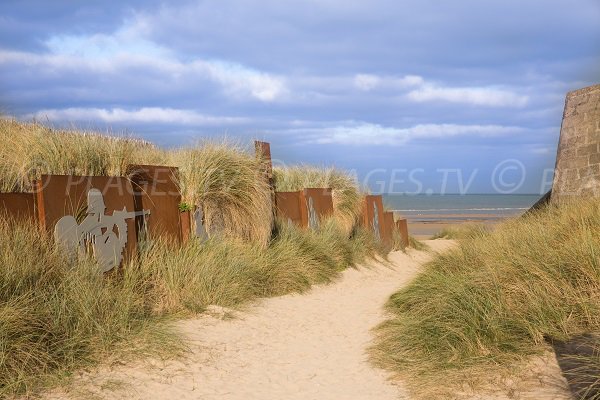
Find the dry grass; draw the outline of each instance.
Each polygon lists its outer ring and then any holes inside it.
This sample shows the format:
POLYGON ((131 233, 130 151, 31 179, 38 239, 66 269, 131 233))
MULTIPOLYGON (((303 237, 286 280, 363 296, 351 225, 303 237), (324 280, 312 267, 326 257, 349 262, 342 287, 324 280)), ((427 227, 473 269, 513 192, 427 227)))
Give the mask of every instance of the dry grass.
POLYGON ((106 358, 160 351, 165 356, 178 352, 183 348, 165 323, 172 318, 192 315, 212 304, 231 307, 262 297, 308 290, 312 284, 331 282, 344 269, 384 251, 370 232, 355 226, 359 191, 337 171, 337 217, 323 222, 317 231, 306 230, 285 224, 277 224, 274 237, 269 190, 260 161, 240 147, 227 143, 204 142, 192 148, 166 151, 140 140, 56 130, 35 124, 0 119, 0 190, 27 190, 40 174, 123 175, 129 163, 146 163, 178 166, 180 170, 180 184, 186 203, 203 207, 211 239, 203 243, 193 240, 180 249, 160 240, 141 244, 139 256, 118 271, 102 277, 94 261, 86 258, 69 260, 53 244, 52 239, 31 226, 14 223, 2 216, 0 220, 0 397, 18 393, 30 394, 69 375, 74 369, 95 364, 106 358))
POLYGON ((273 219, 271 204, 270 189, 267 181, 261 172, 260 160, 234 143, 224 141, 222 142, 203 142, 192 148, 184 148, 169 153, 170 164, 179 167, 181 191, 185 202, 203 209, 207 231, 210 237, 223 235, 257 243, 266 244, 271 234, 273 219))
POLYGON ((176 339, 144 303, 144 291, 135 275, 135 270, 127 270, 132 273, 122 279, 118 277, 103 278, 98 272, 98 268, 92 260, 82 259, 75 263, 63 256, 60 251, 51 244, 51 240, 34 227, 12 223, 3 217, 0 221, 0 397, 13 393, 31 392, 44 384, 48 384, 76 368, 92 364, 111 355, 118 349, 121 356, 138 352, 171 352, 179 347, 176 339), (129 346, 118 347, 126 338, 129 346))
POLYGON ((0 397, 15 393, 32 393, 41 387, 57 382, 76 368, 94 364, 106 358, 160 351, 164 357, 177 352, 183 348, 164 322, 174 317, 192 316, 212 304, 231 307, 259 298, 309 290, 312 284, 331 282, 343 270, 381 251, 374 238, 366 232, 358 231, 350 241, 334 221, 325 222, 317 232, 283 225, 268 247, 236 240, 191 241, 182 248, 174 248, 171 244, 158 240, 146 246, 138 258, 116 273, 103 277, 94 261, 84 258, 70 262, 53 244, 51 240, 32 226, 11 223, 4 218, 0 222, 0 397))
POLYGON ((180 184, 185 201, 192 205, 203 206, 208 232, 211 236, 222 235, 266 244, 271 234, 272 218, 268 185, 261 174, 260 162, 241 147, 229 142, 203 142, 194 147, 170 151, 163 150, 145 141, 127 137, 110 136, 87 132, 58 130, 35 123, 25 123, 14 120, 0 118, 0 191, 27 191, 32 189, 32 181, 42 174, 108 175, 116 176, 125 175, 128 164, 148 164, 177 166, 180 171, 180 184))
POLYGON ((361 203, 363 195, 355 178, 347 172, 334 168, 321 168, 312 166, 302 165, 293 167, 281 168, 275 168, 274 173, 276 187, 278 191, 297 191, 306 188, 331 188, 334 207, 334 216, 342 228, 349 234, 357 223, 361 213, 361 203))
POLYGON ((0 117, 0 191, 26 191, 32 188, 32 181, 42 174, 105 175, 124 175, 128 164, 163 164, 165 160, 163 152, 150 143, 135 138, 109 136, 90 132, 56 130, 37 123, 26 123, 0 117))
POLYGON ((564 339, 587 332, 594 332, 600 329, 600 217, 600 200, 584 200, 549 208, 503 224, 491 233, 480 232, 476 235, 460 240, 457 248, 435 258, 410 285, 393 295, 386 306, 392 317, 377 329, 377 343, 373 350, 373 360, 379 365, 394 371, 406 381, 416 396, 454 397, 463 384, 468 382, 476 386, 486 381, 490 370, 501 369, 509 370, 532 354, 540 354, 547 346, 543 338, 564 339))

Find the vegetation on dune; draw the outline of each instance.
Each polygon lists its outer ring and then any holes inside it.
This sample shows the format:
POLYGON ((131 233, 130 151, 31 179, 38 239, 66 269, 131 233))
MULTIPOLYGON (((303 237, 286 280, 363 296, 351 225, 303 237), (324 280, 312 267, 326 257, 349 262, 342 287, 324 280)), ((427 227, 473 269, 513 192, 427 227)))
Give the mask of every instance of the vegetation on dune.
POLYGON ((347 233, 350 233, 353 228, 356 224, 361 214, 362 200, 363 195, 358 185, 356 178, 346 171, 341 170, 334 168, 326 168, 303 165, 297 166, 274 169, 275 184, 278 191, 297 191, 306 188, 331 188, 334 208, 334 216, 347 233))
POLYGON ((377 241, 367 231, 358 230, 350 241, 333 220, 326 221, 318 231, 310 231, 287 225, 282 225, 268 247, 231 239, 226 240, 192 241, 180 249, 159 240, 145 246, 138 258, 116 273, 103 277, 91 259, 68 260, 48 237, 34 227, 13 223, 2 217, 0 221, 0 396, 33 390, 53 379, 67 374, 75 368, 94 363, 108 355, 121 356, 126 352, 140 352, 161 351, 165 356, 182 347, 164 323, 170 316, 182 316, 204 311, 209 304, 230 307, 258 298, 308 290, 312 284, 330 282, 344 269, 380 251, 377 241))
POLYGON ((231 143, 205 142, 191 148, 166 151, 140 140, 52 129, 39 124, 0 119, 0 191, 30 190, 32 181, 44 174, 124 175, 128 164, 153 164, 178 166, 180 171, 179 182, 185 203, 202 207, 210 240, 204 243, 193 241, 178 249, 159 240, 141 246, 142 252, 119 272, 103 278, 92 259, 69 260, 54 246, 52 240, 33 227, 12 222, 3 216, 0 220, 0 395, 28 391, 75 368, 93 363, 115 351, 115 346, 131 350, 163 349, 167 353, 180 348, 164 323, 166 317, 203 311, 208 305, 234 306, 257 298, 307 290, 312 284, 330 282, 341 270, 383 250, 367 231, 356 230, 351 240, 336 220, 325 221, 317 232, 280 224, 275 237, 271 237, 273 223, 269 190, 259 159, 231 143))
POLYGON ((267 243, 272 231, 273 219, 269 184, 262 173, 260 160, 236 144, 228 142, 203 142, 194 147, 175 150, 168 154, 169 164, 179 168, 181 190, 185 202, 202 208, 208 236, 223 235, 263 244, 267 243))
POLYGON ((51 240, 34 227, 12 223, 3 217, 0 221, 0 398, 11 393, 28 391, 73 369, 97 361, 101 356, 113 353, 117 344, 128 338, 131 346, 120 348, 120 355, 133 349, 140 351, 159 350, 170 351, 177 348, 176 338, 169 333, 144 302, 145 289, 136 275, 136 269, 126 269, 127 273, 123 279, 113 276, 105 278, 98 273, 98 268, 92 260, 82 259, 75 262, 67 258, 53 245, 51 240))
POLYGON ((600 202, 596 200, 581 200, 547 208, 501 225, 492 232, 477 230, 461 239, 457 247, 435 258, 412 283, 392 296, 386 307, 392 317, 377 329, 378 340, 372 350, 373 362, 396 372, 407 381, 416 394, 425 397, 447 395, 454 398, 465 381, 475 384, 473 376, 484 375, 492 368, 509 369, 533 354, 538 354, 547 349, 545 338, 564 339, 583 333, 600 331, 600 219, 600 202))
POLYGON ((386 251, 370 232, 356 225, 360 206, 360 192, 348 175, 336 170, 311 170, 310 179, 282 189, 295 190, 304 186, 334 186, 335 216, 322 222, 318 230, 309 230, 272 219, 270 191, 260 160, 240 147, 226 142, 204 142, 190 148, 162 150, 149 143, 135 139, 52 129, 39 124, 0 119, 0 191, 29 190, 33 180, 44 174, 122 175, 130 163, 178 166, 184 208, 202 207, 210 239, 205 242, 192 240, 180 248, 160 239, 141 243, 139 254, 117 271, 102 277, 94 260, 86 257, 71 259, 64 255, 49 235, 30 225, 0 215, 0 397, 17 393, 30 393, 69 374, 76 368, 97 363, 104 358, 159 351, 166 356, 184 348, 169 328, 169 319, 203 312, 210 305, 232 307, 257 298, 307 290, 313 284, 331 282, 344 269, 377 255, 384 256, 386 251))
POLYGON ((208 234, 212 236, 219 234, 266 244, 271 233, 272 219, 269 187, 261 171, 260 161, 239 146, 228 142, 203 142, 194 147, 168 151, 159 148, 148 142, 133 138, 103 135, 88 132, 57 130, 37 123, 25 123, 10 119, 0 119, 0 192, 32 190, 32 181, 43 174, 61 174, 115 176, 125 175, 128 164, 143 164, 166 165, 178 167, 180 172, 180 184, 185 203, 202 206, 208 234))
POLYGON ((24 123, 12 119, 0 118, 0 187, 0 191, 24 191, 31 190, 33 181, 43 174, 104 175, 124 175, 128 164, 165 164, 165 154, 151 143, 137 139, 125 137, 116 137, 89 132, 58 130, 36 123, 24 123))

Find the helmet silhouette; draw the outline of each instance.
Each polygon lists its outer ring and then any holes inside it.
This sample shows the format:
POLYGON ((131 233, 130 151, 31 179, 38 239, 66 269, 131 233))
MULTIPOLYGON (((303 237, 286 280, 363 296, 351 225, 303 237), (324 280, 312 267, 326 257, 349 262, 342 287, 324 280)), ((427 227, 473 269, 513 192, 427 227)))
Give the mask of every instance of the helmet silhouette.
POLYGON ((104 201, 102 192, 97 189, 93 188, 88 191, 87 198, 87 205, 88 203, 87 212, 89 214, 104 214, 106 207, 104 201))

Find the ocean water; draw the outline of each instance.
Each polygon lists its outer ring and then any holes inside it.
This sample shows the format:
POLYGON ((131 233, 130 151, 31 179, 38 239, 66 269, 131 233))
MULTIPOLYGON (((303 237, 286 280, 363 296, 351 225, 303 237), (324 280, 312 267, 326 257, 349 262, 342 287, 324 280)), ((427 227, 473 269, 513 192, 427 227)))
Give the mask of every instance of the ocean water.
POLYGON ((471 220, 502 218, 522 214, 541 198, 541 195, 525 195, 475 194, 461 195, 457 194, 435 195, 408 195, 388 194, 383 196, 384 203, 387 208, 409 218, 422 220, 435 219, 449 220, 467 218, 471 220))

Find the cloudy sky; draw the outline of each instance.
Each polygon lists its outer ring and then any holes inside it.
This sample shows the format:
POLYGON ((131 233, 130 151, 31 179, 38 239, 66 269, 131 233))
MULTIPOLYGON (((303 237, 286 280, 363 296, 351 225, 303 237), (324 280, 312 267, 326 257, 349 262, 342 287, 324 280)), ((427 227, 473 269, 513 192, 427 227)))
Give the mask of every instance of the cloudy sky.
POLYGON ((600 2, 596 0, 305 0, 131 1, 3 0, 0 4, 0 112, 25 120, 38 119, 53 124, 133 133, 165 146, 185 145, 203 137, 229 136, 245 143, 257 138, 271 142, 273 157, 284 163, 315 163, 349 168, 375 190, 399 192, 492 192, 496 190, 537 193, 547 189, 554 161, 566 91, 600 82, 600 2))

